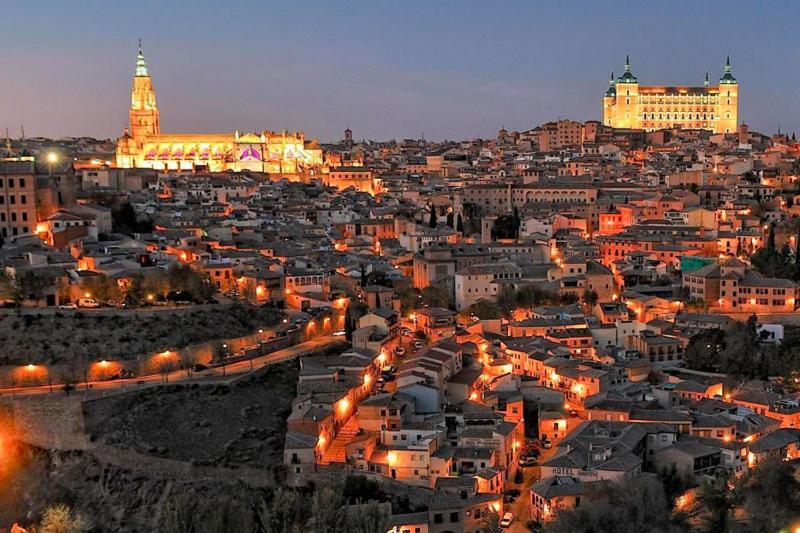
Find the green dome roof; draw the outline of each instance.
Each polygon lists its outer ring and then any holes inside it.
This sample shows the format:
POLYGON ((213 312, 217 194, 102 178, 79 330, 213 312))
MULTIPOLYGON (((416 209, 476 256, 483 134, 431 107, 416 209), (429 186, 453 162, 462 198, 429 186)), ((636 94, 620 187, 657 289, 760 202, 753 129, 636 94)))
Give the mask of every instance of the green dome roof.
POLYGON ((610 97, 616 96, 616 91, 613 71, 612 71, 610 76, 609 83, 609 87, 604 95, 610 97))
POLYGON ((625 69, 623 75, 618 78, 617 83, 638 83, 638 79, 631 73, 630 65, 629 56, 626 55, 625 69))
POLYGON ((726 60, 726 64, 724 68, 724 73, 720 80, 720 84, 738 84, 737 80, 732 76, 729 55, 726 60))

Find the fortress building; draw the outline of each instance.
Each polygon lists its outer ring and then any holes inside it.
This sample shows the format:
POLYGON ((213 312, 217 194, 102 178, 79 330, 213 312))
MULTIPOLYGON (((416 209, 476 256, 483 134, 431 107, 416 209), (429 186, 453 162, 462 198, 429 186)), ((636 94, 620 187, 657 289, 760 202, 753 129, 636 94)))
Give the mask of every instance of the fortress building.
POLYGON ((603 99, 603 124, 617 128, 628 128, 650 130, 678 127, 688 129, 706 129, 718 133, 735 133, 737 128, 738 106, 738 83, 731 73, 730 58, 727 59, 723 74, 717 86, 710 86, 707 72, 703 86, 642 86, 631 71, 629 60, 627 56, 623 75, 615 80, 612 72, 609 87, 603 99))
POLYGON ((323 152, 315 140, 306 141, 302 132, 297 133, 264 131, 257 133, 208 134, 186 133, 161 134, 160 117, 152 81, 145 62, 140 42, 133 81, 129 114, 130 126, 117 141, 116 156, 117 168, 146 168, 168 171, 203 171, 246 170, 279 174, 301 174, 312 173, 323 165, 323 152))

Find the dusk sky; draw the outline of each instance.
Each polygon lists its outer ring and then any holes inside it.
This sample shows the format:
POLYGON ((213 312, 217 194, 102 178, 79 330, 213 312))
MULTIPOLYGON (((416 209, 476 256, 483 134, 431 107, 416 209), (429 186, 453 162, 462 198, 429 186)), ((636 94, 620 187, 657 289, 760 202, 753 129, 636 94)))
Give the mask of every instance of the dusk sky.
POLYGON ((610 69, 619 75, 627 52, 642 84, 701 84, 706 70, 715 84, 728 53, 741 90, 739 118, 764 133, 800 130, 800 48, 797 37, 800 6, 797 2, 527 2, 409 1, 331 2, 155 1, 30 1, 5 3, 0 24, 3 45, 0 60, 0 126, 18 138, 22 123, 28 136, 119 136, 125 124, 138 37, 143 38, 145 55, 156 90, 163 132, 219 132, 289 128, 326 141, 342 138, 342 130, 350 125, 356 138, 382 139, 412 137, 460 139, 494 135, 498 129, 523 130, 554 118, 599 119, 610 69))

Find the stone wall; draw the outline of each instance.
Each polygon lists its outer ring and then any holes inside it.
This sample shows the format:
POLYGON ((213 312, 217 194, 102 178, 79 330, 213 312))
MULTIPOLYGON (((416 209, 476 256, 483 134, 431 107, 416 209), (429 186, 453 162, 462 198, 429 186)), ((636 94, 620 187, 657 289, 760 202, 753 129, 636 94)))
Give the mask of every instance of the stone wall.
POLYGON ((90 443, 85 433, 82 405, 82 398, 60 396, 37 395, 25 397, 0 398, 0 434, 9 435, 16 439, 38 447, 55 450, 84 450, 89 448, 90 443))

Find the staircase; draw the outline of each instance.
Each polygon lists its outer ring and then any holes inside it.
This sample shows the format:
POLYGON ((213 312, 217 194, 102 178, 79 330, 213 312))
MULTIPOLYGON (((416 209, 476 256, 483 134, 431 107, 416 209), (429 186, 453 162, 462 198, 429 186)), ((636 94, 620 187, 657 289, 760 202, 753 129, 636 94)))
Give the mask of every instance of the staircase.
POLYGON ((346 451, 345 447, 354 437, 358 435, 359 430, 356 416, 351 416, 345 424, 339 431, 322 457, 321 464, 342 463, 346 462, 346 451))

